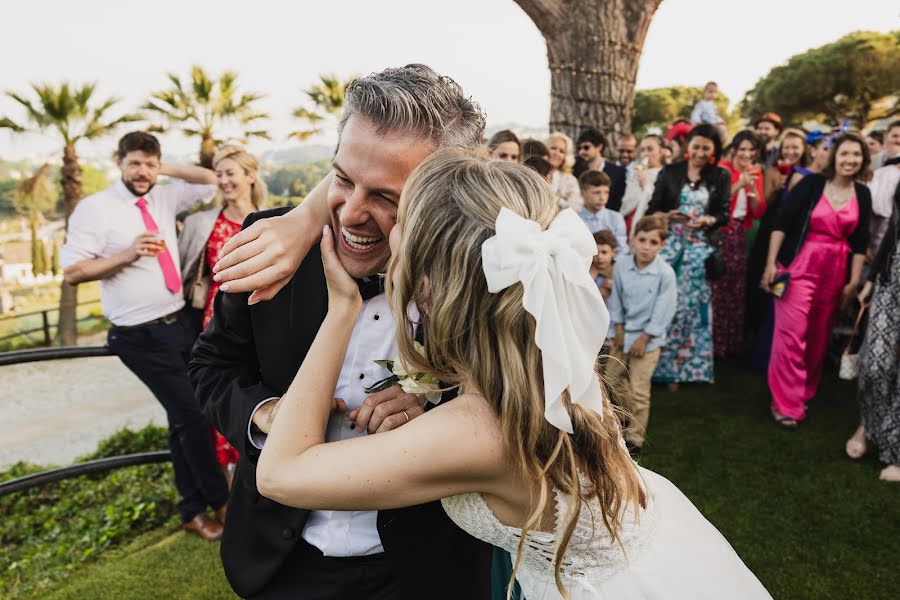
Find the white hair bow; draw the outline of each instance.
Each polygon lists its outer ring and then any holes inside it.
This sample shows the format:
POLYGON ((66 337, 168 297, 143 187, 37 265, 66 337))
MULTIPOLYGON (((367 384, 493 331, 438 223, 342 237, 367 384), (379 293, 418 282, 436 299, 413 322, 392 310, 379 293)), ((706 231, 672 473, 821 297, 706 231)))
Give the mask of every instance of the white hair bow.
POLYGON ((598 377, 595 372, 595 362, 608 332, 609 314, 597 287, 589 273, 590 262, 597 251, 592 235, 573 209, 564 209, 544 232, 536 221, 528 220, 503 207, 496 221, 496 234, 482 244, 483 267, 490 292, 496 293, 520 281, 524 287, 523 306, 536 320, 536 342, 542 353, 545 399, 545 419, 559 429, 573 434, 571 419, 562 402, 561 394, 568 388, 571 400, 602 415, 602 394, 598 377))

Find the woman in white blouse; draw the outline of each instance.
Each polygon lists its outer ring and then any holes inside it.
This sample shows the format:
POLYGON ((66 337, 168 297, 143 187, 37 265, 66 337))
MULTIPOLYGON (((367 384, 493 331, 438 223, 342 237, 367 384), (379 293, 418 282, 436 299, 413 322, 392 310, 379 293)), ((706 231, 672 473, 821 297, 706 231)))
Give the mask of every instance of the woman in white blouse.
POLYGON ((577 211, 583 207, 578 181, 571 172, 572 167, 574 163, 573 146, 571 139, 561 132, 553 132, 547 139, 546 144, 550 152, 549 161, 552 168, 549 178, 552 190, 557 199, 560 209, 571 208, 577 211))
POLYGON ((662 158, 663 140, 657 134, 647 134, 643 138, 639 147, 640 160, 636 163, 630 172, 626 181, 626 187, 620 211, 625 218, 628 225, 629 239, 633 232, 634 225, 644 216, 652 195, 656 178, 662 166, 662 158))

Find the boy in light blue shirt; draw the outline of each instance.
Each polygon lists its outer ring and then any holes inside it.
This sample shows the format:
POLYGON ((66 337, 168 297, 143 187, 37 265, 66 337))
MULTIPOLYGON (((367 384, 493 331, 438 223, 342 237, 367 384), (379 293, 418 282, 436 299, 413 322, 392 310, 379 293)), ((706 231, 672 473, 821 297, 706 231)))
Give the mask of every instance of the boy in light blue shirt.
POLYGON ((629 449, 637 457, 643 444, 649 417, 652 376, 658 362, 661 348, 666 343, 666 332, 675 314, 677 298, 676 276, 670 265, 658 255, 668 235, 668 225, 663 214, 642 217, 636 224, 632 240, 632 253, 617 260, 613 275, 613 288, 608 303, 611 326, 615 328, 613 360, 608 363, 607 372, 612 379, 625 377, 627 368, 629 381, 622 402, 630 417, 625 436, 629 449))
POLYGON ((579 178, 579 185, 584 208, 578 213, 587 226, 592 234, 605 230, 612 232, 617 241, 619 252, 628 253, 626 230, 624 218, 621 213, 605 208, 609 200, 611 181, 610 177, 605 172, 592 170, 584 172, 579 178))

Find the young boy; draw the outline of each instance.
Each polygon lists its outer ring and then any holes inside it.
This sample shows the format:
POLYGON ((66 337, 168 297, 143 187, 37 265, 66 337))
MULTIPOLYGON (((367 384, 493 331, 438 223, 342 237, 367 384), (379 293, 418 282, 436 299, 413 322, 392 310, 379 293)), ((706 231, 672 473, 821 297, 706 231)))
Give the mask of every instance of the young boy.
POLYGON ((618 247, 627 255, 627 242, 625 222, 624 217, 619 213, 606 208, 609 199, 611 180, 606 173, 599 171, 587 171, 579 177, 579 184, 584 207, 578 214, 585 222, 592 234, 602 230, 611 231, 616 238, 618 247))
POLYGON ((606 230, 597 231, 593 236, 597 247, 597 253, 593 258, 590 270, 591 277, 593 278, 604 300, 608 301, 610 295, 612 290, 613 274, 613 264, 617 248, 617 241, 611 232, 606 230))
POLYGON ((660 350, 666 341, 666 332, 675 314, 677 297, 676 277, 674 271, 658 254, 668 235, 667 222, 662 215, 644 216, 637 222, 632 240, 632 254, 618 260, 614 268, 612 292, 608 303, 611 326, 615 327, 613 360, 609 361, 607 373, 614 379, 623 377, 627 366, 629 383, 622 402, 630 417, 625 434, 627 444, 632 455, 638 457, 644 443, 650 408, 651 378, 660 356, 660 350))

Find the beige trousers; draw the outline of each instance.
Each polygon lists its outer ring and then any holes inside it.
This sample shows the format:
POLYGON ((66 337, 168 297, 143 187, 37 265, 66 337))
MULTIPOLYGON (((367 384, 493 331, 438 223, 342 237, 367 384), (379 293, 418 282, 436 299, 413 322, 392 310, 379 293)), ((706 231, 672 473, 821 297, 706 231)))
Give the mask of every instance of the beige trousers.
POLYGON ((651 380, 662 350, 658 348, 638 358, 625 354, 620 350, 615 350, 606 367, 606 373, 614 385, 619 385, 622 392, 622 406, 628 412, 630 419, 625 434, 626 440, 639 447, 643 446, 645 439, 645 434, 649 419, 651 391, 651 380))

